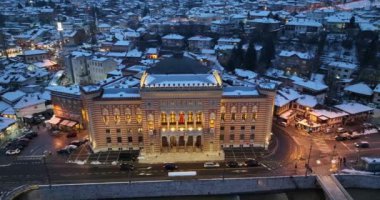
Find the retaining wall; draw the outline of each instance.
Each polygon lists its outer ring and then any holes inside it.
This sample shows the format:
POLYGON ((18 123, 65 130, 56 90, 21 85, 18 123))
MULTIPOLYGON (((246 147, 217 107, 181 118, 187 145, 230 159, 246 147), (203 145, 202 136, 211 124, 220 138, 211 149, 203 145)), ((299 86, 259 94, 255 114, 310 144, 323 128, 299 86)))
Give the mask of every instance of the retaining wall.
POLYGON ((213 195, 236 194, 261 192, 276 191, 299 189, 309 189, 316 188, 316 176, 310 176, 306 177, 302 176, 291 177, 276 177, 254 178, 226 179, 225 180, 217 179, 183 180, 144 181, 128 183, 129 182, 105 183, 71 184, 54 185, 50 188, 45 185, 41 185, 38 190, 32 191, 26 194, 28 199, 57 200, 88 199, 125 198, 145 197, 174 196, 205 195, 213 195))

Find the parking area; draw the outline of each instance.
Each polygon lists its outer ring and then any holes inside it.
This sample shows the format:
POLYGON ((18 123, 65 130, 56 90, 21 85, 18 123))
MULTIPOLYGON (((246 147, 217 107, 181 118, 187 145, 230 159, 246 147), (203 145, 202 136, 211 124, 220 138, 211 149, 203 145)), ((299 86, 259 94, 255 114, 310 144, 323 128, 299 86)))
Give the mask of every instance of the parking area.
POLYGON ((257 159, 258 155, 257 149, 256 149, 253 147, 229 147, 223 149, 225 154, 225 160, 228 161, 243 161, 248 159, 249 158, 257 159))
POLYGON ((139 154, 139 150, 127 150, 111 151, 92 153, 91 152, 88 145, 84 145, 77 149, 68 156, 67 162, 70 163, 92 164, 102 164, 111 165, 109 164, 124 162, 133 161, 137 160, 137 158, 139 154))

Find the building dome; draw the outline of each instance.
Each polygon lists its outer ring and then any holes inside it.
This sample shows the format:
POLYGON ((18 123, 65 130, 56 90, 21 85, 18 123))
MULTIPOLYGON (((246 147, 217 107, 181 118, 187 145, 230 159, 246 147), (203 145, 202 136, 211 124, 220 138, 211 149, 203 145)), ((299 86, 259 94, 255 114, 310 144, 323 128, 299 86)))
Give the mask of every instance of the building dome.
POLYGON ((173 57, 164 59, 151 68, 147 70, 148 75, 149 74, 206 74, 210 72, 212 70, 208 67, 203 65, 199 62, 196 60, 189 58, 185 57, 181 54, 177 54, 173 57))

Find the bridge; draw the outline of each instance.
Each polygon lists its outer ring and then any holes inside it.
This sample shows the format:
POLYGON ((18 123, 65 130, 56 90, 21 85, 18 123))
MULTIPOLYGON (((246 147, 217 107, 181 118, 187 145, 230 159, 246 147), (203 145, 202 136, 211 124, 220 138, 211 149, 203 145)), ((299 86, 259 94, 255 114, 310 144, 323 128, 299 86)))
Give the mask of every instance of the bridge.
POLYGON ((326 197, 326 199, 331 200, 353 200, 353 199, 340 183, 333 175, 318 175, 317 178, 317 180, 324 192, 326 197))

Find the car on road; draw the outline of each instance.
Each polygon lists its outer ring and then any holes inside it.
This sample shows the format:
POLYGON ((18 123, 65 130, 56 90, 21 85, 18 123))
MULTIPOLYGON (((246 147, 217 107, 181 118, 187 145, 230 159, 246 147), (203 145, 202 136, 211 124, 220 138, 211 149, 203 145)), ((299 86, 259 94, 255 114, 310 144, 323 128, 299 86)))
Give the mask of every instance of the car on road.
POLYGON ((78 147, 82 145, 83 144, 82 141, 78 140, 74 140, 70 142, 70 145, 74 145, 78 147))
POLYGON ((360 148, 369 148, 370 146, 368 142, 366 141, 361 141, 353 144, 355 144, 355 147, 360 148))
POLYGON ((10 149, 6 151, 6 155, 16 155, 20 153, 22 151, 20 149, 16 148, 14 149, 10 149))
POLYGON ((355 131, 353 132, 352 132, 348 138, 348 139, 352 140, 360 138, 361 134, 355 131))
POLYGON ((339 127, 339 129, 338 127, 336 132, 339 133, 343 133, 347 131, 342 127, 339 127))
POLYGON ((338 141, 343 141, 347 140, 347 137, 339 136, 339 135, 335 137, 335 140, 338 141))
POLYGON ((287 127, 289 125, 285 122, 280 122, 279 124, 284 127, 287 127))
POLYGON ((133 171, 135 169, 134 165, 127 163, 124 163, 120 164, 120 170, 127 171, 133 171))
POLYGON ((211 162, 205 162, 204 164, 204 168, 215 168, 220 167, 220 164, 219 163, 210 161, 211 162))
POLYGON ((249 159, 244 162, 244 166, 249 167, 255 167, 260 166, 259 162, 257 160, 253 159, 249 159))
POLYGON ((57 150, 57 154, 63 155, 67 154, 67 155, 71 153, 70 150, 63 148, 64 149, 57 150))
POLYGON ((38 136, 38 133, 33 131, 29 131, 27 132, 23 132, 26 134, 23 136, 29 139, 32 139, 38 136))
POLYGON ((234 161, 229 161, 226 163, 226 167, 235 168, 239 166, 238 162, 234 161))
POLYGON ((77 137, 77 133, 75 132, 70 132, 65 136, 68 138, 77 137))
POLYGON ((164 169, 170 171, 170 170, 174 170, 178 169, 178 166, 174 163, 165 163, 163 166, 164 169))

